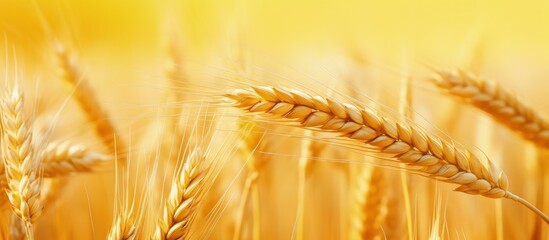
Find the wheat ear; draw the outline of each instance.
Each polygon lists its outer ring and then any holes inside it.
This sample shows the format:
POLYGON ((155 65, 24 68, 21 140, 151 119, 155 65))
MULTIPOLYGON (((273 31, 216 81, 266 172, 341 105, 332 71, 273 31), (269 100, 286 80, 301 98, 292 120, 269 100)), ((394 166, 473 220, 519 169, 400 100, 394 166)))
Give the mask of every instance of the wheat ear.
MULTIPOLYGON (((52 178, 77 173, 92 172, 97 167, 111 159, 110 157, 99 153, 88 150, 84 145, 71 145, 67 142, 59 143, 54 142, 48 144, 45 151, 41 154, 42 170, 42 176, 48 178, 52 178)), ((0 189, 3 189, 7 185, 5 173, 0 172, 0 189)))
POLYGON ((64 73, 64 80, 74 88, 74 96, 79 104, 86 114, 89 121, 95 124, 97 134, 106 146, 110 148, 111 152, 121 154, 117 159, 122 163, 124 163, 126 158, 123 152, 125 145, 120 139, 116 139, 116 145, 115 142, 115 137, 118 136, 117 131, 113 122, 111 122, 109 115, 101 106, 96 97, 92 88, 88 85, 88 81, 80 71, 74 59, 69 56, 64 46, 58 43, 56 49, 58 58, 62 69, 64 73))
POLYGON ((195 212, 202 188, 204 182, 204 178, 206 170, 202 168, 205 158, 199 149, 195 149, 186 160, 180 172, 174 181, 161 218, 158 222, 155 234, 154 239, 185 239, 195 216, 195 212))
POLYGON ((483 162, 470 152, 445 140, 434 135, 428 135, 420 128, 408 123, 401 123, 380 115, 374 111, 358 107, 354 105, 341 103, 322 97, 314 97, 296 90, 288 90, 272 87, 254 87, 248 90, 238 89, 224 96, 230 99, 232 105, 254 113, 269 113, 274 121, 292 121, 301 127, 321 131, 338 133, 344 138, 351 139, 365 143, 378 152, 408 165, 411 172, 416 172, 431 178, 460 185, 454 190, 472 194, 478 194, 493 198, 508 198, 519 202, 535 212, 549 224, 549 218, 531 204, 508 191, 508 180, 504 172, 500 171, 489 161, 483 162))
POLYGON ((462 99, 472 104, 490 115, 496 120, 500 122, 509 128, 519 133, 526 139, 542 147, 549 148, 549 124, 541 117, 511 94, 504 90, 494 83, 488 82, 468 72, 461 70, 456 70, 451 72, 441 71, 435 73, 432 79, 438 87, 444 89, 449 93, 462 99))
MULTIPOLYGON (((457 69, 453 71, 440 71, 434 74, 432 79, 438 87, 445 90, 449 93, 462 99, 489 114, 492 118, 501 123, 508 128, 518 133, 525 139, 533 143, 542 148, 549 148, 549 124, 540 116, 514 96, 494 83, 485 81, 472 73, 457 69)), ((537 205, 543 204, 544 192, 543 184, 545 177, 543 171, 537 173, 539 181, 537 196, 537 205)), ((535 223, 534 231, 534 235, 539 234, 541 222, 537 219, 535 223)), ((543 169, 543 159, 538 159, 538 169, 543 169)))
POLYGON ((7 179, 8 187, 6 191, 10 203, 15 213, 23 222, 25 226, 27 237, 33 240, 33 234, 32 225, 41 213, 43 208, 40 199, 40 180, 38 174, 40 171, 40 164, 39 160, 35 155, 35 150, 32 141, 32 129, 24 112, 24 97, 17 84, 11 94, 7 93, 1 105, 2 125, 3 125, 2 140, 3 157, 7 179))
POLYGON ((111 157, 89 150, 83 145, 73 145, 68 142, 56 143, 49 143, 42 156, 43 168, 43 177, 53 177, 75 173, 92 172, 94 168, 102 164, 111 159, 111 157))
POLYGON ((361 166, 360 170, 356 177, 353 181, 354 185, 352 193, 353 194, 352 211, 350 234, 350 239, 356 240, 363 239, 383 239, 381 234, 382 230, 381 227, 387 216, 386 206, 387 202, 387 197, 384 191, 388 187, 382 170, 376 167, 368 166, 361 166))

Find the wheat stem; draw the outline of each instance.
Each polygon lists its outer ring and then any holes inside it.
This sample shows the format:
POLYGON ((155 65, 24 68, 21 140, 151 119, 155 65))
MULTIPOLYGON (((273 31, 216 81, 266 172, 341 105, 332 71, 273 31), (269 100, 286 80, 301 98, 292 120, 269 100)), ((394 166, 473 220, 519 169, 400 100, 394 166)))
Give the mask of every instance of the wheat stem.
POLYGON ((297 215, 296 240, 304 240, 305 214, 305 203, 306 191, 307 171, 309 160, 309 150, 312 144, 310 138, 310 133, 311 132, 307 131, 308 136, 303 139, 302 143, 300 156, 298 162, 298 183, 297 206, 297 215))
MULTIPOLYGON (((241 239, 242 228, 245 211, 247 205, 249 201, 250 196, 250 192, 254 192, 254 186, 257 186, 256 182, 258 177, 258 172, 253 172, 249 173, 246 179, 243 192, 241 197, 242 199, 239 205, 237 218, 235 226, 235 231, 233 235, 233 240, 237 240, 241 239)), ((254 213, 254 231, 256 228, 255 211, 254 213)), ((255 209, 255 201, 252 201, 252 205, 253 203, 255 209)), ((254 196, 251 197, 254 198, 254 196)))
POLYGON ((549 217, 548 217, 540 210, 535 206, 529 202, 522 198, 508 191, 504 197, 518 202, 520 203, 535 213, 540 217, 541 217, 543 221, 547 224, 549 224, 549 217))
MULTIPOLYGON (((411 82, 408 76, 404 76, 402 80, 401 89, 400 103, 399 110, 399 114, 409 119, 413 119, 411 108, 412 100, 411 82)), ((404 170, 402 168, 400 171, 400 175, 406 213, 406 222, 408 237, 409 240, 413 240, 412 214, 410 196, 408 186, 408 178, 404 170)))
POLYGON ((264 139, 266 134, 264 126, 258 126, 257 123, 252 122, 247 118, 239 118, 239 127, 241 130, 240 139, 242 145, 240 149, 245 159, 247 159, 246 164, 248 171, 241 200, 235 225, 235 231, 233 235, 233 239, 241 239, 242 228, 246 206, 247 206, 251 195, 252 203, 252 220, 253 226, 252 233, 253 239, 259 239, 261 231, 261 203, 259 199, 260 195, 259 190, 258 180, 260 176, 260 171, 266 161, 257 156, 256 152, 258 149, 262 150, 264 139))

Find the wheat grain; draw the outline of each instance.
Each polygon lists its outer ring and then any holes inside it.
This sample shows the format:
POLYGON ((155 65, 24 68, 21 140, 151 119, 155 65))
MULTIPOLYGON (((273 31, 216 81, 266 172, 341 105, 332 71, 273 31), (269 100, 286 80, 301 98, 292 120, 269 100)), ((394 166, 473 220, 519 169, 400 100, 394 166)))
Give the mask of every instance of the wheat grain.
POLYGON ((136 239, 137 234, 137 229, 135 225, 132 223, 134 223, 133 219, 126 217, 129 216, 125 214, 122 214, 118 215, 111 229, 107 238, 110 240, 131 240, 136 239))
POLYGON ((24 112, 24 97, 17 84, 11 93, 7 93, 2 101, 1 110, 3 130, 2 135, 2 148, 3 150, 5 170, 7 178, 8 187, 6 191, 12 208, 15 213, 23 222, 25 226, 28 239, 33 239, 33 232, 32 225, 42 212, 42 204, 40 200, 40 180, 38 176, 40 169, 40 164, 39 160, 35 155, 35 151, 32 140, 32 129, 28 119, 24 112))
POLYGON ((354 105, 339 103, 328 98, 314 97, 296 90, 284 90, 280 88, 255 86, 251 89, 238 89, 231 93, 225 95, 232 105, 253 113, 269 113, 274 121, 289 120, 304 128, 341 134, 345 138, 363 142, 372 147, 378 152, 406 164, 411 167, 409 171, 419 173, 435 179, 460 185, 454 190, 470 194, 477 194, 493 198, 508 198, 519 202, 535 212, 549 224, 549 219, 540 211, 523 199, 508 191, 508 180, 504 172, 500 171, 489 161, 483 162, 470 152, 434 135, 429 135, 419 128, 407 123, 399 123, 387 117, 381 116, 374 111, 363 109, 354 105))
POLYGON ((240 139, 242 145, 240 149, 246 161, 246 165, 249 171, 246 177, 244 188, 235 223, 235 229, 233 239, 241 239, 242 227, 246 208, 247 207, 251 193, 252 201, 253 231, 253 239, 259 239, 260 229, 261 231, 260 220, 260 211, 259 190, 257 182, 260 175, 260 170, 265 163, 265 159, 259 158, 255 152, 258 150, 262 150, 263 140, 265 136, 265 126, 259 125, 248 118, 243 117, 239 119, 240 139))
POLYGON ((197 205, 204 181, 204 174, 206 170, 202 169, 205 158, 199 149, 195 149, 187 159, 179 175, 175 178, 161 218, 158 222, 154 238, 157 239, 184 239, 188 233, 193 221, 197 205))
POLYGON ((489 114, 496 120, 500 122, 509 128, 519 133, 526 139, 541 147, 549 148, 549 124, 533 110, 525 105, 517 98, 494 83, 486 81, 468 72, 461 70, 456 70, 451 72, 441 71, 435 73, 432 79, 438 87, 444 89, 450 94, 461 98, 489 114))

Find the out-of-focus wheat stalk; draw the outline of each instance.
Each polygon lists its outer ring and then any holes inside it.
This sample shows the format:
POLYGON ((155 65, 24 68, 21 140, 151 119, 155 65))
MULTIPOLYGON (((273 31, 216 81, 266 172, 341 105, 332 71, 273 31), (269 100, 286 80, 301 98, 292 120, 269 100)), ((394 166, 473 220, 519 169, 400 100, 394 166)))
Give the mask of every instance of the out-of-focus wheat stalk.
MULTIPOLYGON (((413 121, 411 108, 412 102, 412 97, 411 80, 405 71, 402 81, 400 95, 399 114, 413 121)), ((400 175, 406 213, 406 222, 408 239, 413 239, 412 214, 412 210, 410 196, 408 186, 409 188, 409 181, 405 171, 401 169, 400 171, 400 175)))
POLYGON ((246 178, 241 200, 236 221, 233 239, 241 239, 242 227, 248 203, 251 195, 252 201, 252 207, 253 239, 259 239, 261 229, 260 222, 261 212, 260 214, 261 207, 259 199, 259 187, 257 183, 260 174, 260 170, 265 163, 264 159, 258 158, 256 151, 261 150, 261 145, 266 133, 263 125, 258 127, 258 123, 253 122, 248 118, 242 117, 244 118, 239 119, 239 128, 241 132, 241 141, 242 145, 240 149, 243 154, 243 158, 246 159, 246 165, 249 171, 246 178))
POLYGON ((25 226, 26 236, 30 239, 34 239, 33 230, 33 224, 41 213, 43 208, 40 196, 40 175, 41 164, 36 156, 36 150, 33 143, 32 127, 29 120, 24 111, 24 96, 17 83, 11 92, 6 92, 1 105, 2 127, 3 125, 2 140, 3 159, 8 185, 7 192, 8 198, 14 212, 23 222, 25 226))
POLYGON ((314 157, 310 154, 310 150, 313 144, 310 138, 312 134, 308 131, 302 141, 302 143, 299 160, 298 161, 298 182, 297 205, 297 212, 296 216, 297 220, 296 227, 296 240, 303 240, 304 238, 305 217, 306 185, 307 178, 309 165, 309 158, 314 157))
MULTIPOLYGON (((459 69, 452 71, 437 71, 432 78, 438 87, 445 90, 452 95, 458 97, 480 109, 488 114, 495 120, 524 137, 527 140, 533 143, 538 147, 543 148, 549 148, 549 123, 529 107, 512 94, 505 90, 495 83, 484 80, 470 72, 459 69)), ((537 174, 538 178, 538 186, 536 204, 539 207, 543 205, 545 192, 545 174, 544 170, 546 165, 546 159, 538 158, 537 174)), ((533 234, 533 239, 538 239, 541 234, 541 223, 540 219, 536 219, 533 234)), ((538 149, 538 151, 547 151, 542 149, 538 149)))
POLYGON ((387 188, 387 183, 385 182, 385 178, 381 169, 373 166, 363 166, 353 181, 354 187, 350 193, 353 195, 351 224, 350 239, 356 240, 363 239, 382 239, 382 225, 387 216, 387 195, 383 193, 387 188))
POLYGON ((514 96, 497 85, 491 82, 486 81, 470 73, 463 70, 456 70, 452 72, 444 71, 437 72, 432 78, 438 87, 447 90, 447 92, 464 100, 470 103, 489 114, 496 120, 520 134, 526 139, 541 147, 545 148, 549 147, 549 124, 539 115, 520 101, 514 96))
POLYGON ((89 121, 94 124, 96 132, 106 146, 110 149, 111 153, 118 153, 117 159, 123 164, 126 160, 126 145, 120 136, 114 124, 111 120, 109 115, 102 107, 95 95, 93 90, 89 85, 87 77, 82 73, 74 57, 71 57, 64 45, 57 41, 56 46, 56 53, 59 60, 60 66, 64 74, 64 79, 74 90, 73 95, 86 115, 89 121))

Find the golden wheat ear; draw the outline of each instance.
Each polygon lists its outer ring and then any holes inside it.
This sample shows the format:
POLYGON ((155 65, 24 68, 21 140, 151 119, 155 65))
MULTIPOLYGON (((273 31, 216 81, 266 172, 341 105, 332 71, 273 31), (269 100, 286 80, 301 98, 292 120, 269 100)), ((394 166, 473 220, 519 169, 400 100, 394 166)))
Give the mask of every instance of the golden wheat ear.
POLYGON ((96 168, 112 159, 112 157, 89 150, 85 145, 76 145, 65 142, 60 143, 52 142, 54 143, 49 143, 42 155, 43 169, 43 177, 54 177, 77 173, 93 172, 96 168))
POLYGON ((33 141, 32 129, 29 118, 25 115, 24 108, 24 97, 17 84, 12 91, 5 94, 3 101, 1 102, 2 136, 2 144, 3 158, 8 187, 6 192, 13 211, 24 223, 26 234, 29 239, 33 239, 33 224, 41 213, 43 207, 40 198, 40 159, 36 157, 33 141))
POLYGON ((159 221, 154 235, 154 239, 185 239, 194 220, 197 205, 203 191, 204 178, 207 171, 204 167, 205 157, 199 149, 195 149, 186 160, 180 172, 172 184, 172 187, 165 205, 162 217, 159 221))
POLYGON ((350 221, 351 226, 349 234, 351 239, 355 240, 364 239, 381 239, 382 228, 383 222, 387 220, 387 214, 382 210, 387 204, 387 195, 385 191, 389 189, 384 175, 382 169, 371 166, 362 166, 355 179, 353 179, 354 185, 352 194, 353 194, 352 210, 351 223, 350 221))
POLYGON ((482 161, 469 151, 453 144, 435 135, 428 134, 418 127, 408 122, 397 122, 372 110, 363 109, 354 105, 334 101, 328 98, 317 96, 313 97, 297 90, 286 90, 274 87, 254 87, 250 89, 237 89, 231 94, 227 95, 231 104, 252 113, 261 113, 270 115, 269 121, 292 122, 303 128, 326 132, 338 133, 341 138, 354 140, 358 144, 365 144, 376 152, 405 164, 411 168, 407 170, 438 180, 459 185, 455 190, 471 194, 477 194, 493 198, 508 198, 518 201, 538 214, 549 224, 549 218, 531 204, 508 191, 508 180, 506 174, 498 169, 489 161, 482 161))
POLYGON ((517 98, 494 83, 486 81, 471 73, 461 70, 453 71, 440 71, 434 74, 431 79, 437 86, 450 94, 459 98, 471 104, 489 114, 490 116, 510 129, 520 134, 526 139, 541 147, 549 148, 549 123, 534 111, 523 103, 517 98))

